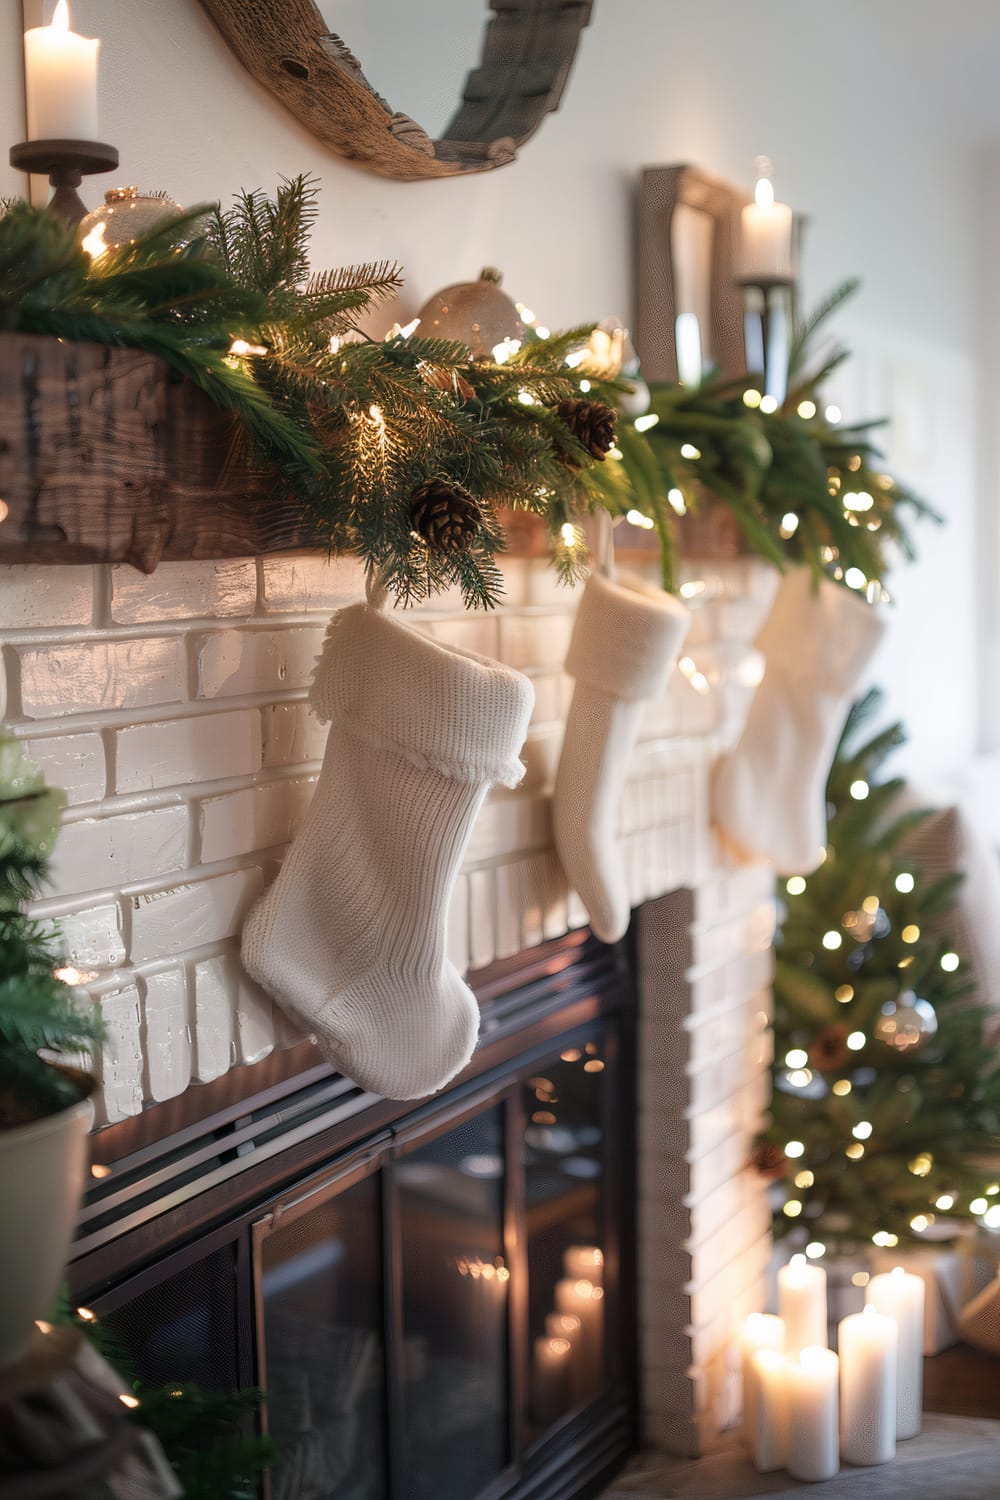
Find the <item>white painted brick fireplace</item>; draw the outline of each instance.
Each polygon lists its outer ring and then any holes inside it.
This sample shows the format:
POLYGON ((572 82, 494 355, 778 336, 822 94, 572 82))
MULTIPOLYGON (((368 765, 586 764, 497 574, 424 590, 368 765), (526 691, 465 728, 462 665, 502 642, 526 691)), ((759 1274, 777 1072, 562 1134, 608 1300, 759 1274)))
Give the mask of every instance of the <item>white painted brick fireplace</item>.
MULTIPOLYGON (((114 1123, 296 1040, 296 1035, 239 968, 238 935, 246 909, 271 878, 310 798, 326 734, 306 710, 306 688, 331 610, 362 597, 361 573, 354 563, 291 554, 254 560, 163 564, 148 578, 127 567, 0 568, 0 712, 69 801, 50 894, 37 910, 61 920, 74 962, 106 1020, 99 1122, 114 1123)), ((707 792, 711 762, 741 723, 758 664, 749 646, 774 588, 769 571, 757 562, 687 564, 685 591, 694 624, 664 701, 650 707, 622 798, 631 902, 644 906, 639 932, 640 1301, 645 1430, 648 1440, 687 1454, 701 1451, 733 1416, 725 1353, 736 1315, 761 1304, 770 1217, 762 1185, 746 1169, 748 1141, 767 1103, 772 915, 770 872, 725 865, 710 830, 707 792)), ((493 615, 463 615, 458 599, 438 596, 411 617, 435 639, 498 658, 530 674, 537 694, 522 787, 493 792, 475 829, 450 916, 450 951, 463 971, 516 953, 586 922, 553 854, 548 802, 571 685, 561 670, 576 601, 538 560, 506 562, 507 604, 493 615)))

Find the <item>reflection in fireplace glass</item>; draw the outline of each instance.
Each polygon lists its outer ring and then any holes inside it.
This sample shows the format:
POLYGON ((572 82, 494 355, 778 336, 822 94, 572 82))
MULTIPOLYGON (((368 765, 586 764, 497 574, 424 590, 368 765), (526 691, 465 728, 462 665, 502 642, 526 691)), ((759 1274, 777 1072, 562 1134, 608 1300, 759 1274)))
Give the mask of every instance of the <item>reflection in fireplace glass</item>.
POLYGON ((558 1057, 543 1065, 525 1086, 524 1108, 526 1121, 524 1155, 526 1179, 531 1369, 531 1422, 536 1435, 600 1391, 606 1379, 604 1284, 600 1206, 603 1172, 602 1108, 605 1066, 597 1040, 564 1049, 558 1057))
POLYGON ((402 1250, 402 1291, 405 1361, 405 1467, 407 1500, 471 1500, 507 1463, 507 1298, 509 1274, 503 1256, 504 1161, 501 1111, 491 1108, 401 1159, 396 1166, 402 1250))
POLYGON ((377 1180, 371 1176, 266 1237, 263 1243, 263 1290, 268 1392, 268 1427, 282 1455, 272 1477, 272 1500, 382 1500, 386 1493, 382 1330, 380 1213, 377 1180))

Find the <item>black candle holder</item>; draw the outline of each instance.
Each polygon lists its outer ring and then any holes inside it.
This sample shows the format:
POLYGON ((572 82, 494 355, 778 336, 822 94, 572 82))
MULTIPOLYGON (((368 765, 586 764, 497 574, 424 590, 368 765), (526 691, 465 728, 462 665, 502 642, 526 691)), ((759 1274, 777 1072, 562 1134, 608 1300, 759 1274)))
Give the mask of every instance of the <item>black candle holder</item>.
POLYGON ((17 169, 31 173, 47 174, 55 191, 48 205, 50 211, 71 226, 76 225, 88 211, 77 191, 83 177, 112 170, 119 165, 119 151, 109 144, 65 139, 24 141, 10 148, 10 164, 17 169))
MULTIPOLYGON (((770 391, 775 384, 773 364, 778 352, 774 342, 776 326, 780 322, 788 333, 793 317, 794 277, 774 277, 751 276, 737 278, 737 283, 746 293, 757 292, 756 305, 750 308, 748 299, 747 311, 759 319, 763 362, 761 373, 765 381, 765 391, 770 391)), ((784 385, 786 370, 780 383, 784 385)))

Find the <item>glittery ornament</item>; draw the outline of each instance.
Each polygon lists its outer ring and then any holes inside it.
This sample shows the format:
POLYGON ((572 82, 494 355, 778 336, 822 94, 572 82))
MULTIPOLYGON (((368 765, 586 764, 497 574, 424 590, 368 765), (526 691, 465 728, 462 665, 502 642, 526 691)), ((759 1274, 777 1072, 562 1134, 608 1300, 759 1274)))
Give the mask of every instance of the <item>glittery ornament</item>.
POLYGON ((141 192, 134 186, 106 190, 104 205, 90 212, 79 222, 78 233, 81 241, 96 231, 104 247, 112 248, 131 243, 165 220, 179 217, 183 211, 182 206, 163 192, 141 192))
POLYGON ((474 360, 491 360, 493 349, 508 339, 521 341, 526 330, 514 302, 501 288, 501 273, 493 268, 485 268, 477 281, 448 286, 429 299, 419 312, 421 337, 448 339, 466 344, 474 360))
POLYGON ((874 1028, 874 1037, 899 1053, 918 1051, 936 1035, 938 1024, 936 1013, 932 1005, 911 991, 906 991, 895 1001, 884 1003, 874 1028))

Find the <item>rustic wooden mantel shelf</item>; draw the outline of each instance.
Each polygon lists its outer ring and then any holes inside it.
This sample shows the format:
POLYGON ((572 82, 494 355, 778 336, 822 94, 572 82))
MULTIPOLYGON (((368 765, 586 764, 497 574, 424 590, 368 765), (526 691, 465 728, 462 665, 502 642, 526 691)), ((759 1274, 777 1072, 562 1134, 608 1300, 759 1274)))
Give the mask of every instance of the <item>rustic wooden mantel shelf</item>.
MULTIPOLYGON (((161 360, 140 351, 0 332, 0 563, 66 564, 124 562, 150 574, 160 561, 243 557, 323 546, 307 532, 295 501, 281 494, 273 474, 250 468, 241 457, 234 421, 193 385, 178 378, 161 360)), ((715 503, 675 524, 678 552, 688 558, 726 560, 744 551, 738 527, 729 509, 715 503)), ((542 558, 548 552, 542 520, 530 514, 507 512, 504 519, 509 555, 542 558)), ((623 561, 654 558, 657 544, 652 534, 622 526, 616 548, 623 561)))
POLYGON ((273 475, 250 469, 240 457, 233 420, 193 385, 180 379, 158 358, 136 351, 36 336, 0 333, 0 496, 4 511, 0 529, 0 562, 70 563, 127 562, 149 574, 160 561, 245 556, 310 545, 295 504, 276 495, 273 475))

